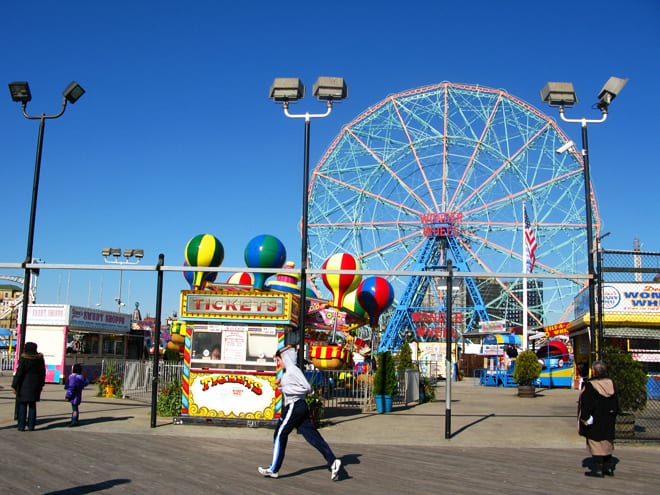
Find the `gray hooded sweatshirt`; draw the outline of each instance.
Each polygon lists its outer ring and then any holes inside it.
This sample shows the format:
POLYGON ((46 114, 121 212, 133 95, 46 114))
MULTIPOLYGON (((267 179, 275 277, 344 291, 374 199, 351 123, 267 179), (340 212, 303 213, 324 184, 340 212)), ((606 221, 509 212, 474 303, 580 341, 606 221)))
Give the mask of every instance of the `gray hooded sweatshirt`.
POLYGON ((280 356, 283 362, 284 368, 284 372, 281 378, 280 384, 280 388, 284 398, 284 405, 290 405, 300 399, 304 399, 307 394, 311 392, 311 387, 300 368, 296 364, 297 351, 293 348, 289 348, 281 352, 280 356))

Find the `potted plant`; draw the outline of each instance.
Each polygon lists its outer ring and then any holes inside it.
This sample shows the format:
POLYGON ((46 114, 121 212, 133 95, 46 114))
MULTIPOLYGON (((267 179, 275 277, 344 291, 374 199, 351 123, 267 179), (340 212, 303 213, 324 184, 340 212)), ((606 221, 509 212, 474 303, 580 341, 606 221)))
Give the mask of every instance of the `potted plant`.
POLYGON ((640 362, 634 360, 631 354, 622 350, 614 348, 608 348, 603 359, 607 368, 608 375, 614 382, 618 400, 619 410, 616 420, 616 437, 630 437, 634 435, 635 413, 644 409, 647 403, 647 391, 646 387, 647 377, 644 367, 640 362))
POLYGON ((310 419, 315 427, 319 428, 321 425, 321 421, 324 412, 324 408, 323 401, 318 391, 315 389, 304 398, 307 404, 310 415, 310 419))
POLYGON ((513 376, 514 381, 518 383, 518 395, 521 397, 535 397, 535 383, 542 371, 542 367, 535 353, 530 350, 525 350, 519 354, 516 360, 513 376))
POLYGON ((435 388, 430 378, 425 376, 420 376, 420 403, 431 402, 435 400, 435 388))
POLYGON ((390 351, 379 353, 377 359, 377 365, 374 377, 374 397, 376 404, 376 408, 379 413, 387 412, 391 412, 392 408, 393 396, 397 393, 398 383, 394 359, 390 351))

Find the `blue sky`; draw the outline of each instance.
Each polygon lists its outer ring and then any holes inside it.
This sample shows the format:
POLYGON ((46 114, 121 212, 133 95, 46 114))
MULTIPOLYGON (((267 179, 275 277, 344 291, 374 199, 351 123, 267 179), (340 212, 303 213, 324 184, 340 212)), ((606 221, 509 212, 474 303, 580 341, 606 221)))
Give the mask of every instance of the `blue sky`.
MULTIPOLYGON (((244 267, 243 248, 255 236, 266 232, 282 239, 291 260, 299 262, 303 139, 303 121, 287 119, 267 95, 274 77, 300 77, 309 88, 319 75, 343 76, 349 86, 350 99, 336 106, 330 117, 312 122, 310 155, 312 168, 341 128, 370 106, 397 92, 444 81, 501 88, 559 120, 557 112, 539 101, 539 90, 548 81, 572 81, 581 101, 567 116, 597 118, 601 115, 591 107, 601 86, 612 75, 631 79, 611 108, 607 123, 589 126, 592 177, 608 249, 631 249, 636 235, 645 251, 660 251, 660 231, 657 210, 660 99, 655 96, 660 75, 660 5, 656 0, 531 2, 522 0, 333 2, 330 11, 310 2, 288 1, 285 12, 278 11, 276 2, 170 1, 61 2, 28 0, 21 3, 21 14, 0 17, 0 71, 5 81, 29 80, 33 97, 28 113, 57 113, 63 88, 74 79, 88 92, 59 119, 46 123, 34 251, 34 256, 50 263, 102 264, 101 247, 144 248, 144 265, 155 265, 159 253, 165 253, 166 265, 182 265, 186 241, 200 233, 213 233, 225 245, 225 267, 244 267)), ((38 122, 25 120, 7 92, 0 99, 0 164, 4 210, 0 262, 22 262, 25 252, 38 122)), ((104 309, 114 309, 119 275, 115 271, 41 271, 37 300, 41 303, 101 304, 104 309)), ((153 315, 155 307, 155 274, 125 272, 121 298, 153 315)), ((178 309, 178 291, 188 287, 180 273, 165 276, 164 314, 178 309)), ((323 111, 323 106, 308 96, 294 111, 323 111)), ((561 127, 572 140, 580 143, 580 125, 560 123, 561 127)))

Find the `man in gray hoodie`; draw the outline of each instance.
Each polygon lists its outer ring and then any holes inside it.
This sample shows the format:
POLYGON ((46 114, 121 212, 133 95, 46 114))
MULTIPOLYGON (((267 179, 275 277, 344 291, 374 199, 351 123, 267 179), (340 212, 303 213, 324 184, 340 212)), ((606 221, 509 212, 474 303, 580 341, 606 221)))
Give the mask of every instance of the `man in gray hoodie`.
POLYGON ((336 457, 329 446, 312 423, 305 397, 312 389, 300 368, 296 364, 296 350, 291 347, 286 347, 277 351, 275 357, 278 367, 284 371, 277 382, 283 396, 284 404, 274 435, 272 464, 268 467, 258 467, 259 473, 265 477, 278 478, 280 468, 283 462, 289 434, 296 428, 303 436, 307 442, 318 450, 323 456, 331 473, 331 480, 335 481, 338 479, 342 461, 336 457))

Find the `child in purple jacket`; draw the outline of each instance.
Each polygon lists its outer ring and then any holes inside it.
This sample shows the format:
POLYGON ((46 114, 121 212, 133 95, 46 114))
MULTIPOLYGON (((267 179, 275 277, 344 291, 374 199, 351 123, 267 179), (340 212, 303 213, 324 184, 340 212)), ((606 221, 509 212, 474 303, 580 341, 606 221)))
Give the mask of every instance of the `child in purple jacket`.
POLYGON ((66 394, 65 399, 71 403, 72 413, 70 426, 75 428, 79 423, 79 408, 82 398, 82 390, 89 382, 82 374, 82 367, 80 363, 77 363, 73 365, 72 373, 67 377, 65 385, 66 394))

